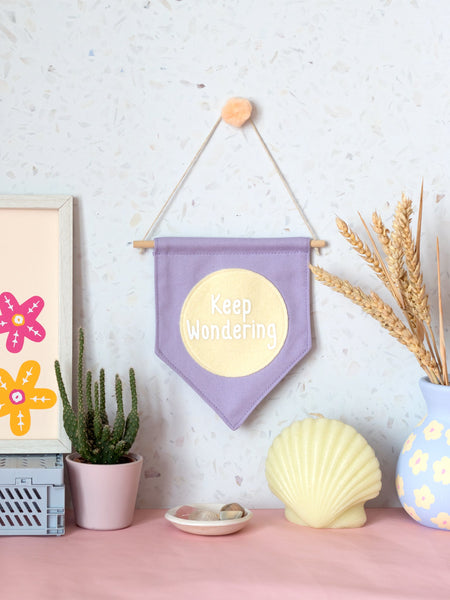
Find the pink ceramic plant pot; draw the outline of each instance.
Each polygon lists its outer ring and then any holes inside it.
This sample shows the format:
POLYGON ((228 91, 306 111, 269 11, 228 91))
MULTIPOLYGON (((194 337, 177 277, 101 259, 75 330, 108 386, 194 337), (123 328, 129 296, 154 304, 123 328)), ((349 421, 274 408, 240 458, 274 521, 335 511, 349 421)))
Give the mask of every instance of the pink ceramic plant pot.
POLYGON ((68 471, 76 524, 83 528, 97 530, 112 530, 125 528, 131 525, 133 518, 139 482, 143 461, 142 456, 131 453, 127 455, 133 461, 112 465, 99 465, 80 462, 78 453, 74 453, 66 457, 66 463, 68 471))

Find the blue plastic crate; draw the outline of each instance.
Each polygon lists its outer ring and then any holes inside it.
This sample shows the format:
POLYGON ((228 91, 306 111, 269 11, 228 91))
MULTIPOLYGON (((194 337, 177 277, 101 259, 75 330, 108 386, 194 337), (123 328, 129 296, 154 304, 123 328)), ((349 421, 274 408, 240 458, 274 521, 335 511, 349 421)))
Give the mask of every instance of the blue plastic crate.
POLYGON ((65 531, 65 496, 63 458, 62 454, 8 455, 0 454, 0 535, 63 535, 65 531))

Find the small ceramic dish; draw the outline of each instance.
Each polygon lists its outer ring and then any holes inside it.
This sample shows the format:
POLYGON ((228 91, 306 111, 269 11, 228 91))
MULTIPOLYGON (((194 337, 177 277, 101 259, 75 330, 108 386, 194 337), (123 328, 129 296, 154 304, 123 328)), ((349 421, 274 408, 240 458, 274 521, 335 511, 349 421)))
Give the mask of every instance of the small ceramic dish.
MULTIPOLYGON (((177 528, 185 532, 198 535, 208 535, 213 536, 233 534, 243 528, 253 516, 251 511, 246 508, 244 516, 235 519, 207 521, 197 521, 176 517, 175 514, 180 507, 180 505, 169 510, 165 514, 165 518, 177 528)), ((194 503, 189 505, 201 509, 219 512, 223 504, 199 503, 194 503)))

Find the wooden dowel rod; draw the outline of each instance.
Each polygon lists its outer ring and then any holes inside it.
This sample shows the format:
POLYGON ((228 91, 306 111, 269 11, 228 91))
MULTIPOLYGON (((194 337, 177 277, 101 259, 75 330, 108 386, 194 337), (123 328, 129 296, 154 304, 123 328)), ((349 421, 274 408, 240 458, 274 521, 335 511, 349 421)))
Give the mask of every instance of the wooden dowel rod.
MULTIPOLYGON (((137 241, 133 241, 133 247, 136 248, 146 249, 150 248, 154 248, 155 244, 154 240, 135 240, 137 241)), ((316 248, 321 248, 326 246, 326 241, 322 240, 313 240, 315 239, 311 240, 311 247, 316 248)))

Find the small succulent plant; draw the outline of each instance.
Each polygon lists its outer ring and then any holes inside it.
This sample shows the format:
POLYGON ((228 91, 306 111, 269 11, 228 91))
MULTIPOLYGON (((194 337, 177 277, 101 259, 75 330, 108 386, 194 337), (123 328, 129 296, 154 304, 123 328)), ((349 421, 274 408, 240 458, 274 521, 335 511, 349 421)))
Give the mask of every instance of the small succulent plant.
POLYGON ((82 459, 86 462, 96 464, 116 464, 120 462, 130 449, 136 437, 139 427, 138 403, 134 370, 130 367, 129 376, 132 403, 130 412, 125 419, 122 391, 122 382, 118 374, 115 378, 115 391, 117 407, 114 422, 110 425, 106 410, 105 397, 105 371, 101 369, 99 375, 99 381, 92 382, 92 370, 84 374, 84 332, 80 328, 79 336, 77 412, 69 401, 63 380, 59 361, 55 361, 55 369, 57 381, 63 405, 63 421, 66 432, 73 445, 74 450, 79 453, 82 459))

